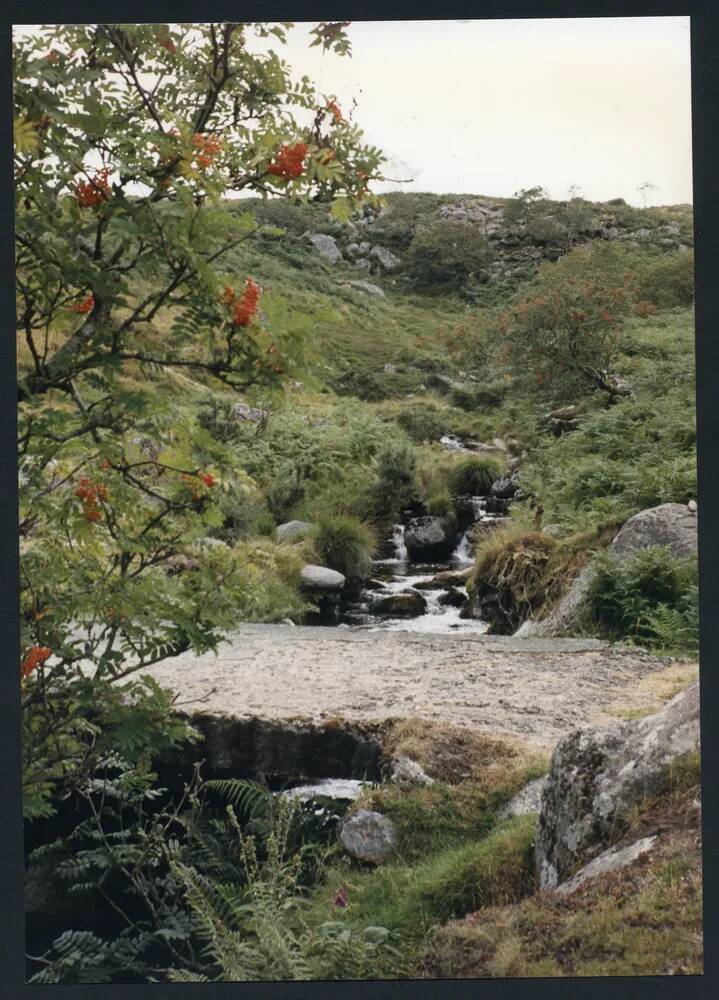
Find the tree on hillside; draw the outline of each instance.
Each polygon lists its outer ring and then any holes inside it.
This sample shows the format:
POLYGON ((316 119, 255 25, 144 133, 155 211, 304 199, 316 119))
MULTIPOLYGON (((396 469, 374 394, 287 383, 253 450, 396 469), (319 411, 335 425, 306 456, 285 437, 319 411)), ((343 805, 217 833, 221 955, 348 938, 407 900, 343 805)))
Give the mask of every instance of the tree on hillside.
POLYGON ((627 265, 621 252, 610 246, 592 247, 576 249, 556 263, 542 266, 530 287, 517 296, 498 317, 499 350, 517 377, 531 379, 538 387, 555 391, 583 384, 592 386, 608 393, 611 398, 629 394, 629 388, 612 373, 621 346, 624 322, 635 296, 636 275, 627 265))
MULTIPOLYGON (((184 649, 207 650, 235 620, 241 576, 231 551, 208 550, 191 573, 168 573, 178 550, 207 532, 221 517, 215 498, 223 485, 223 452, 217 449, 212 468, 197 466, 194 431, 177 424, 177 402, 189 378, 242 391, 253 385, 278 386, 292 364, 296 334, 272 320, 272 289, 261 289, 249 274, 223 275, 224 257, 258 229, 251 215, 226 211, 222 200, 234 191, 307 199, 335 198, 339 217, 367 198, 382 159, 331 98, 319 98, 306 76, 296 83, 277 52, 293 25, 215 23, 198 25, 76 25, 45 28, 14 47, 17 324, 19 339, 19 415, 22 654, 26 812, 30 816, 47 814, 58 789, 72 787, 112 749, 130 760, 179 734, 164 717, 168 702, 158 688, 134 679, 138 670, 184 649)), ((343 23, 320 23, 312 43, 344 55, 350 48, 343 23)))

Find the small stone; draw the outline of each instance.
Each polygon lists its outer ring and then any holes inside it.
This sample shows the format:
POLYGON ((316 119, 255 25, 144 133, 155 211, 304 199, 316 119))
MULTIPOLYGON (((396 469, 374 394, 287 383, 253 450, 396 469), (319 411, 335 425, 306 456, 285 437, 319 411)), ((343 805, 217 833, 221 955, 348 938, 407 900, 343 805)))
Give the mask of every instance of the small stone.
POLYGON ((694 500, 690 500, 687 505, 689 511, 696 514, 698 507, 697 502, 694 500))
POLYGON ((300 581, 304 588, 308 590, 318 590, 337 591, 342 589, 345 584, 345 579, 344 575, 327 567, 311 564, 306 564, 302 569, 300 573, 300 581))

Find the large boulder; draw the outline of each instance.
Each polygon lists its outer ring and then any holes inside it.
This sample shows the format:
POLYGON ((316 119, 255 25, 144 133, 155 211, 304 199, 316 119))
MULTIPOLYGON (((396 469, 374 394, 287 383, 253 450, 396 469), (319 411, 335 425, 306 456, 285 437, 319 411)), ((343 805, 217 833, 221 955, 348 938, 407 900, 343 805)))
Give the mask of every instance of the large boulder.
MULTIPOLYGON (((627 520, 613 540, 609 549, 610 554, 620 562, 646 547, 667 546, 676 557, 696 556, 698 549, 697 510, 694 501, 687 505, 670 503, 643 510, 627 520)), ((570 630, 587 594, 594 575, 594 568, 591 563, 582 570, 565 595, 545 618, 540 621, 526 621, 515 634, 519 637, 549 636, 563 634, 570 630)))
POLYGON ((412 518, 406 528, 404 538, 405 544, 410 560, 414 562, 429 562, 441 560, 450 555, 455 548, 457 528, 453 518, 432 516, 412 518))
POLYGON ((417 590, 407 590, 380 598, 372 606, 372 613, 395 617, 416 617, 426 612, 427 604, 425 599, 417 590))
POLYGON ((627 520, 611 544, 610 552, 619 559, 624 558, 639 550, 655 546, 667 546, 676 557, 696 557, 698 546, 697 513, 687 505, 675 503, 667 503, 659 506, 643 510, 627 520))
POLYGON ((344 575, 327 567, 311 564, 305 564, 300 571, 300 582, 305 589, 311 591, 340 591, 346 583, 344 575))
POLYGON ((333 264, 342 259, 342 253, 337 244, 335 238, 326 234, 315 233, 308 236, 309 241, 317 254, 324 259, 333 264))
POLYGON ((340 828, 340 840, 348 854, 359 861, 377 864, 388 860, 395 851, 397 840, 396 828, 390 819, 377 812, 366 810, 359 810, 345 820, 340 828))
POLYGON ((299 520, 293 520, 280 525, 276 528, 275 535, 276 541, 279 543, 293 542, 304 538, 313 531, 314 527, 312 523, 299 520))
POLYGON ((677 758, 699 749, 699 686, 695 683, 671 700, 662 710, 651 716, 605 729, 580 729, 571 733, 558 744, 553 754, 547 784, 543 793, 535 849, 539 889, 553 889, 604 850, 622 828, 625 817, 635 804, 666 791, 671 779, 671 764, 677 758))

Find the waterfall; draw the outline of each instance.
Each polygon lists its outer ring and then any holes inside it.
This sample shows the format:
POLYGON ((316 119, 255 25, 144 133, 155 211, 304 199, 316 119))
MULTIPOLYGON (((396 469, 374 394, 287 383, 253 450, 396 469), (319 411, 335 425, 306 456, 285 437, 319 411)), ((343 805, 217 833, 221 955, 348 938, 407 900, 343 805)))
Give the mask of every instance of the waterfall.
POLYGON ((393 541, 395 549, 395 559, 400 562, 405 563, 408 561, 408 554, 404 539, 405 533, 405 526, 402 524, 395 524, 393 530, 393 541))
POLYGON ((455 550, 452 555, 452 563, 464 566, 471 564, 474 560, 473 554, 469 539, 469 531, 465 531, 462 536, 455 550))

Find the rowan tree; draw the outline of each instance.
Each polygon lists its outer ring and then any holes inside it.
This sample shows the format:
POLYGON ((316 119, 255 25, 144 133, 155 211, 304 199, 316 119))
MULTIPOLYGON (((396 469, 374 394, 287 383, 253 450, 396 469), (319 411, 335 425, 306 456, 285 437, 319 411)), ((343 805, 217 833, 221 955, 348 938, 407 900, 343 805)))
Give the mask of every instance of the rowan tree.
MULTIPOLYGON (((296 81, 279 53, 292 24, 213 23, 198 25, 54 25, 17 41, 14 52, 16 232, 23 704, 25 717, 26 809, 29 816, 49 812, 52 795, 85 774, 110 746, 131 758, 176 735, 160 690, 135 678, 145 666, 185 649, 209 650, 235 621, 240 577, 231 551, 208 550, 192 573, 171 573, 172 557, 219 521, 216 497, 223 486, 223 455, 218 450, 212 468, 198 466, 194 435, 176 422, 176 404, 188 377, 209 388, 279 387, 294 363, 298 339, 291 327, 274 325, 266 303, 276 291, 261 288, 249 273, 228 277, 222 269, 227 254, 258 231, 252 215, 227 209, 227 196, 247 192, 296 199, 334 199, 334 213, 345 218, 364 200, 383 160, 330 97, 321 97, 306 76, 296 81)), ((346 23, 319 23, 311 42, 341 55, 349 52, 346 23)))

